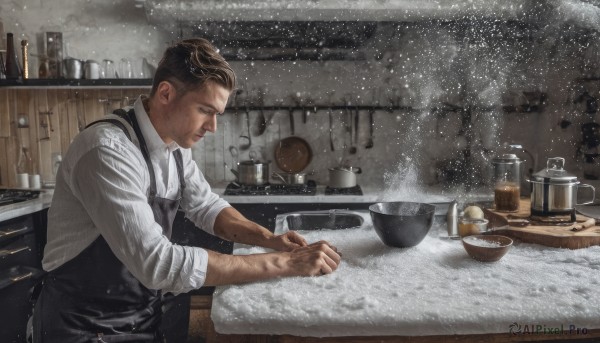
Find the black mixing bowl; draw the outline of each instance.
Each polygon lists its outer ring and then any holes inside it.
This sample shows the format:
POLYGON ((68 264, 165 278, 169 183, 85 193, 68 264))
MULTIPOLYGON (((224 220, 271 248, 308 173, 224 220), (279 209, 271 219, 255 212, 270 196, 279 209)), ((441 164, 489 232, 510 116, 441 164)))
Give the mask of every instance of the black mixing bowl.
POLYGON ((431 229, 435 212, 435 206, 430 204, 411 202, 383 202, 374 204, 369 207, 370 213, 375 230, 385 245, 396 247, 411 247, 420 243, 431 229))

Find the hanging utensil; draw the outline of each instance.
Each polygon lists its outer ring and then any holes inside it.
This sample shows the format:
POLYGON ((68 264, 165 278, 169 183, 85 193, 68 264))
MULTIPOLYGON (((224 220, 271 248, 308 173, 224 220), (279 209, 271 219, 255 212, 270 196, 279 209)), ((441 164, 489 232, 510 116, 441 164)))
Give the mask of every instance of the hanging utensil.
POLYGON ((329 118, 329 135, 330 147, 330 151, 335 151, 333 140, 333 125, 332 110, 330 107, 328 112, 329 118))
POLYGON ((372 109, 369 109, 369 137, 367 142, 365 146, 366 149, 370 149, 373 148, 374 144, 373 138, 374 118, 373 120, 374 112, 375 112, 374 108, 370 108, 372 109))
POLYGON ((238 156, 239 156, 238 150, 235 146, 231 145, 230 144, 229 148, 228 148, 232 158, 233 162, 233 163, 237 164, 238 160, 238 156))
POLYGON ((357 150, 356 146, 355 145, 355 141, 357 137, 356 128, 356 126, 358 118, 358 110, 357 108, 354 114, 354 123, 352 119, 353 116, 352 109, 348 109, 349 116, 350 134, 350 146, 349 153, 352 154, 356 154, 357 150))
POLYGON ((249 111, 248 107, 246 107, 245 112, 247 128, 247 135, 240 135, 240 139, 241 138, 247 139, 247 143, 239 144, 240 151, 241 150, 248 150, 253 142, 251 142, 250 125, 249 111))
POLYGON ((292 136, 296 135, 295 134, 294 121, 294 117, 293 115, 294 111, 292 107, 290 107, 288 111, 289 111, 290 130, 292 136))
POLYGON ((259 115, 257 121, 257 135, 255 136, 259 136, 261 135, 265 132, 267 125, 267 121, 265 117, 264 112, 262 108, 260 108, 259 113, 259 115))
POLYGON ((302 108, 303 122, 303 124, 306 124, 307 123, 307 119, 308 117, 309 111, 304 108, 304 105, 302 108))

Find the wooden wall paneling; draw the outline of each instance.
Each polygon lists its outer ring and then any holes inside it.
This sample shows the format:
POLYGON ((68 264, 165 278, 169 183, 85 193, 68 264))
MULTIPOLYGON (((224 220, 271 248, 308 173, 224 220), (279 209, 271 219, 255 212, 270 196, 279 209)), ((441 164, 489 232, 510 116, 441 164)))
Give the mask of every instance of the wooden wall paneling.
POLYGON ((69 121, 69 105, 71 96, 69 90, 65 89, 57 89, 57 95, 56 116, 58 124, 58 130, 60 134, 60 144, 59 146, 60 152, 63 156, 66 152, 71 140, 70 136, 69 121))
POLYGON ((83 113, 83 95, 81 94, 81 90, 74 89, 70 90, 69 100, 67 104, 68 116, 68 127, 69 141, 70 143, 79 132, 80 125, 85 125, 84 121, 85 119, 83 113))
POLYGON ((10 127, 11 117, 9 107, 9 89, 0 89, 0 137, 10 137, 10 127))
POLYGON ((59 91, 55 89, 51 89, 46 92, 47 108, 53 114, 46 116, 49 126, 49 151, 41 151, 40 158, 42 167, 40 171, 43 181, 53 181, 55 178, 53 173, 52 156, 57 153, 61 153, 61 134, 59 120, 60 122, 58 105, 59 101, 57 97, 59 91))
POLYGON ((37 131, 39 123, 37 112, 37 101, 35 98, 34 90, 20 89, 16 91, 16 109, 14 117, 16 119, 16 114, 24 114, 28 116, 29 120, 29 127, 25 128, 18 128, 17 133, 19 146, 15 152, 17 156, 19 156, 21 148, 24 147, 28 148, 31 159, 34 163, 37 161, 38 151, 37 139, 38 135, 38 131, 37 131))
POLYGON ((103 116, 102 111, 103 106, 98 99, 102 96, 98 96, 103 93, 102 90, 91 89, 85 91, 85 111, 86 123, 88 124, 99 119, 103 116))
POLYGON ((9 180, 9 168, 12 168, 12 164, 7 160, 7 143, 10 138, 0 137, 0 187, 10 187, 9 180))
POLYGON ((48 125, 47 116, 39 114, 48 108, 46 97, 47 89, 35 89, 29 91, 28 100, 28 104, 30 116, 34 118, 35 122, 30 122, 29 131, 29 151, 31 154, 32 166, 32 170, 29 170, 29 174, 39 174, 41 171, 41 164, 40 166, 41 155, 48 149, 44 146, 42 149, 42 143, 47 143, 40 140, 47 137, 46 130, 47 128, 49 131, 49 126, 45 128, 42 126, 48 125))
POLYGON ((45 169, 44 157, 50 154, 50 123, 47 121, 49 116, 44 113, 49 111, 48 104, 48 90, 44 89, 37 90, 33 90, 31 94, 33 95, 35 107, 33 114, 39 122, 31 132, 36 132, 36 144, 31 144, 37 146, 37 154, 30 156, 34 161, 35 166, 32 171, 28 172, 31 174, 37 174, 44 175, 45 169))
POLYGON ((19 134, 16 121, 13 119, 17 110, 17 90, 8 90, 8 105, 10 121, 9 130, 9 137, 6 142, 6 154, 8 181, 3 181, 10 187, 16 187, 16 169, 18 158, 17 152, 19 152, 20 142, 19 134))
POLYGON ((93 112, 92 116, 94 121, 99 119, 105 116, 105 110, 106 106, 104 100, 111 98, 109 97, 110 89, 93 89, 93 95, 94 103, 93 112))
POLYGON ((110 89, 108 93, 108 102, 104 104, 103 111, 104 115, 110 114, 115 110, 121 108, 122 108, 123 92, 121 89, 110 89))
POLYGON ((132 106, 137 98, 138 98, 140 94, 144 93, 144 91, 136 88, 134 89, 123 89, 121 93, 121 107, 132 106))

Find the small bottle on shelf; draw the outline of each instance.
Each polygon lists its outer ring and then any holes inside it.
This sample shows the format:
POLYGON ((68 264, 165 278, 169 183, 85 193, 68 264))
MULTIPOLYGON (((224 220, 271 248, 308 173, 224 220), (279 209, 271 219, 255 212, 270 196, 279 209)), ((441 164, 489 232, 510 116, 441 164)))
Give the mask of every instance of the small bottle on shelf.
POLYGON ((29 78, 28 67, 28 42, 27 40, 23 40, 21 41, 22 59, 23 63, 22 74, 23 79, 27 79, 29 78))
POLYGON ((6 72, 5 70, 6 79, 10 79, 14 80, 21 77, 21 70, 18 59, 16 50, 14 44, 13 33, 7 33, 7 46, 5 66, 6 72))

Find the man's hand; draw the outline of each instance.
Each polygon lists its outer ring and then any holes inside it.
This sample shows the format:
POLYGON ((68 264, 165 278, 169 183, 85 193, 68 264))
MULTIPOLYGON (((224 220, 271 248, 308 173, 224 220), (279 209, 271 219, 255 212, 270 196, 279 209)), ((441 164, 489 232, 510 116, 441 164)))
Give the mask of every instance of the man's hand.
POLYGON ((341 260, 341 254, 337 252, 337 248, 324 241, 320 241, 309 245, 296 248, 290 252, 290 257, 288 261, 288 265, 291 271, 293 276, 315 276, 329 274, 336 270, 341 260))
POLYGON ((272 236, 269 240, 268 246, 273 249, 279 251, 291 251, 297 248, 307 246, 308 244, 304 238, 301 235, 294 231, 289 231, 284 234, 272 236))

